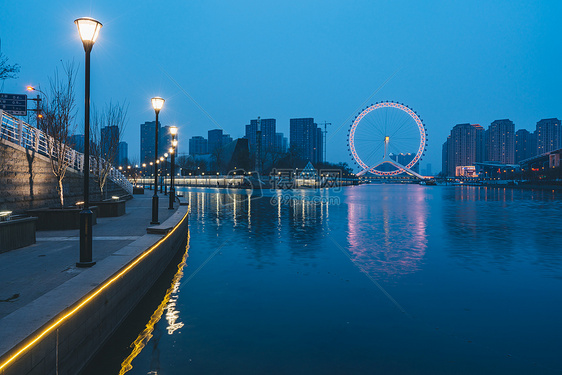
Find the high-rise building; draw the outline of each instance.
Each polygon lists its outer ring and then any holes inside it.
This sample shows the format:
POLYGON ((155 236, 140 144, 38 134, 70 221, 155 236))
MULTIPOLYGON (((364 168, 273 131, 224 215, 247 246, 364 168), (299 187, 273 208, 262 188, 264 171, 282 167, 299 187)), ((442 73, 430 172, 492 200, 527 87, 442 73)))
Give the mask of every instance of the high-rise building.
POLYGON ((443 147, 446 145, 447 150, 442 153, 447 156, 446 169, 447 176, 456 176, 457 172, 457 167, 462 166, 473 166, 477 162, 482 162, 483 152, 483 135, 484 131, 483 127, 477 124, 456 124, 451 131, 450 135, 443 147))
POLYGON ((301 158, 312 163, 323 162, 323 131, 318 127, 313 118, 296 118, 294 119, 290 119, 290 144, 295 150, 301 158))
POLYGON ((542 119, 538 121, 536 127, 537 149, 537 155, 544 154, 544 153, 562 148, 562 129, 560 120, 556 118, 551 118, 547 119, 542 119))
POLYGON ((287 152, 288 146, 288 141, 286 137, 285 138, 283 133, 276 133, 275 138, 275 149, 279 152, 283 154, 287 152))
POLYGON ((208 149, 209 153, 213 153, 214 150, 221 147, 222 145, 223 130, 221 129, 214 129, 208 131, 208 149))
POLYGON ((486 161, 494 162, 498 162, 506 164, 515 164, 515 136, 514 123, 508 119, 494 120, 485 132, 486 157, 486 161))
POLYGON ((536 138, 535 134, 528 131, 524 129, 519 129, 515 134, 515 162, 518 163, 523 160, 536 156, 537 147, 536 142, 536 138))
MULTIPOLYGON (((140 146, 141 144, 140 155, 141 163, 149 164, 150 162, 154 162, 155 158, 155 127, 156 121, 151 121, 140 125, 140 146)), ((161 132, 159 127, 159 139, 161 132)))
POLYGON ((79 135, 74 135, 70 136, 70 142, 72 146, 72 148, 79 152, 84 153, 84 142, 85 136, 82 134, 77 134, 79 135))
POLYGON ((223 147, 227 145, 232 142, 233 142, 233 138, 228 134, 223 134, 222 136, 221 143, 221 147, 223 147))
POLYGON ((128 156, 128 146, 127 142, 121 141, 123 142, 119 142, 117 160, 117 165, 121 165, 123 166, 129 163, 128 156))
POLYGON ((232 142, 232 137, 228 134, 223 134, 223 129, 214 129, 208 131, 207 150, 210 155, 218 148, 224 147, 228 143, 232 142))
POLYGON ((448 175, 448 144, 450 140, 451 136, 449 135, 446 141, 443 143, 442 148, 442 173, 446 175, 448 175))
POLYGON ((189 141, 189 155, 200 155, 207 154, 208 152, 208 140, 201 136, 193 136, 189 141))
POLYGON ((169 152, 169 150, 172 146, 172 136, 170 132, 170 126, 164 126, 159 129, 159 146, 158 144, 159 152, 159 156, 163 156, 164 154, 169 152))
POLYGON ((258 131, 261 133, 261 142, 260 147, 263 155, 276 151, 275 145, 276 141, 276 119, 263 119, 259 118, 250 121, 250 124, 245 126, 245 136, 248 140, 249 149, 251 154, 255 154, 258 146, 258 131))
POLYGON ((114 158, 113 163, 117 162, 118 153, 119 137, 119 127, 114 125, 101 128, 101 138, 100 136, 101 144, 101 157, 107 160, 110 158, 114 158))
MULTIPOLYGON (((404 166, 405 166, 413 160, 416 154, 408 153, 400 153, 398 154, 390 154, 390 158, 395 161, 404 166)), ((419 174, 419 162, 418 160, 410 169, 415 172, 419 174)), ((394 168, 390 168, 390 170, 394 170, 394 168)))

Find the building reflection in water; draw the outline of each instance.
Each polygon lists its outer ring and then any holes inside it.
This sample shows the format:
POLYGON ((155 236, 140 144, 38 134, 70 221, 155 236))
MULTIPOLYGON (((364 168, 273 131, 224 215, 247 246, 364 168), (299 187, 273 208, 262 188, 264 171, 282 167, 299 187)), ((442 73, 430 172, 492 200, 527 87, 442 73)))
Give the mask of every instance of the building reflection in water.
POLYGON ((382 186, 367 186, 361 190, 355 190, 352 195, 347 197, 348 229, 349 252, 353 261, 372 276, 381 279, 388 279, 417 271, 420 267, 427 248, 427 230, 428 210, 426 198, 426 190, 422 187, 414 189, 403 189, 399 186, 382 186), (392 193, 388 189, 395 189, 392 193), (399 232, 396 228, 403 228, 399 232))
POLYGON ((559 277, 558 273, 562 266, 562 253, 551 242, 551 229, 562 227, 562 218, 560 214, 560 197, 547 190, 531 190, 508 188, 458 186, 453 189, 443 189, 443 202, 441 218, 447 233, 445 238, 448 242, 445 247, 449 255, 458 260, 465 268, 488 270, 492 268, 508 269, 512 267, 520 267, 521 263, 536 265, 554 277, 559 277), (460 237, 464 241, 457 241, 460 237))
MULTIPOLYGON (((165 310, 168 323, 167 328, 168 334, 172 334, 178 329, 183 327, 183 323, 178 322, 180 312, 175 309, 178 296, 180 283, 188 255, 189 243, 189 234, 188 232, 187 245, 181 261, 178 265, 178 269, 173 278, 171 285, 167 290, 163 299, 157 308, 151 316, 143 331, 141 332, 130 346, 132 350, 131 354, 123 360, 119 374, 122 375, 129 371, 133 368, 132 362, 141 352, 152 338, 155 337, 153 348, 153 357, 151 361, 151 370, 155 370, 154 366, 159 367, 159 357, 158 344, 160 331, 155 330, 156 324, 160 321, 165 310)), ((158 372, 151 371, 153 374, 158 372)))

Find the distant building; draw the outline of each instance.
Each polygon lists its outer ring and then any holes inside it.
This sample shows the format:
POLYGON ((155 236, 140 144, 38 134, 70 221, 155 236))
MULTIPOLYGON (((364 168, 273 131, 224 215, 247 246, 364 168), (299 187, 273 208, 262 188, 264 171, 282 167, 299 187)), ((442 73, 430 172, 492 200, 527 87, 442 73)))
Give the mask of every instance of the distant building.
POLYGON ((159 133, 159 146, 158 144, 159 152, 159 156, 161 156, 165 154, 165 153, 169 153, 169 150, 172 146, 172 136, 170 132, 170 127, 172 126, 164 126, 160 128, 159 133))
POLYGON ((515 164, 515 136, 514 123, 508 119, 504 119, 502 120, 497 120, 493 121, 485 133, 486 155, 485 161, 496 162, 507 164, 515 164))
POLYGON ((129 163, 128 154, 128 146, 127 142, 121 141, 123 142, 119 142, 118 152, 117 159, 117 165, 119 165, 123 166, 129 163))
POLYGON ((189 155, 199 155, 208 154, 208 140, 201 136, 193 136, 189 141, 189 155))
POLYGON ((295 149, 297 153, 303 160, 310 161, 314 164, 319 162, 323 162, 323 131, 318 127, 313 118, 295 118, 290 120, 290 146, 295 149))
MULTIPOLYGON (((140 152, 140 162, 148 164, 155 161, 155 128, 156 122, 152 121, 140 125, 140 143, 141 147, 140 152)), ((160 128, 159 130, 159 139, 160 137, 160 128)))
POLYGON ((477 124, 464 123, 455 125, 451 131, 451 133, 446 143, 446 153, 444 150, 442 155, 446 155, 446 174, 449 176, 456 176, 458 166, 472 166, 477 162, 483 162, 483 137, 484 131, 483 127, 477 124))
POLYGON ((444 175, 448 175, 448 146, 451 136, 449 135, 446 141, 443 143, 442 148, 442 172, 444 175))
POLYGON ((279 152, 283 154, 285 154, 288 150, 288 140, 284 135, 283 133, 276 133, 275 138, 275 149, 279 152))
POLYGON ((258 119, 251 120, 249 125, 246 125, 245 130, 245 138, 248 139, 248 145, 251 154, 255 154, 258 146, 258 130, 261 135, 261 146, 262 156, 277 151, 275 146, 276 144, 276 119, 262 119, 258 117, 258 119))
POLYGON ((537 122, 536 128, 537 148, 537 155, 539 155, 562 148, 562 129, 560 120, 556 118, 551 118, 549 119, 543 119, 537 122))
POLYGON ((223 131, 222 129, 214 129, 208 131, 208 152, 212 154, 215 149, 222 147, 223 131))
POLYGON ((536 139, 536 135, 524 129, 519 129, 515 134, 515 162, 518 163, 523 160, 536 156, 537 146, 536 139))
POLYGON ((221 148, 233 141, 232 137, 228 134, 223 134, 223 129, 214 129, 208 131, 207 148, 207 153, 212 154, 217 148, 221 148))
POLYGON ((108 126, 101 128, 101 138, 100 136, 101 144, 101 157, 107 160, 114 158, 112 162, 113 164, 118 161, 119 133, 119 127, 114 125, 112 126, 108 126))
MULTIPOLYGON (((417 154, 407 153, 402 153, 398 154, 390 154, 390 158, 395 161, 404 166, 408 164, 413 160, 416 155, 417 154)), ((415 172, 419 174, 419 162, 418 160, 410 169, 415 172)))
POLYGON ((221 143, 221 147, 223 147, 227 145, 232 142, 233 142, 233 138, 228 134, 223 134, 222 136, 221 143))
POLYGON ((70 141, 73 149, 74 149, 79 152, 84 153, 84 141, 85 137, 82 133, 78 135, 74 135, 70 136, 70 141))

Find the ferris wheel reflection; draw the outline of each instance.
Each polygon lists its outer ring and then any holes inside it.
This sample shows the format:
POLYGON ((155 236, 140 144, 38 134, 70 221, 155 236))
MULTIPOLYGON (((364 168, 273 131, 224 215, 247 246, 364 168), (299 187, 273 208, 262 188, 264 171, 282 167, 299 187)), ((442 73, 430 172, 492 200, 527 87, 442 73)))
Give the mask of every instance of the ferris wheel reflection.
POLYGON ((420 268, 427 248, 427 203, 425 199, 425 189, 408 190, 408 194, 385 194, 385 190, 400 188, 385 186, 373 186, 365 188, 363 196, 356 193, 348 199, 348 248, 352 261, 374 277, 385 279, 391 279, 415 272, 420 268), (380 204, 365 204, 364 200, 378 199, 380 204), (395 231, 398 227, 407 229, 400 231, 395 231), (379 189, 374 193, 373 189, 379 189))

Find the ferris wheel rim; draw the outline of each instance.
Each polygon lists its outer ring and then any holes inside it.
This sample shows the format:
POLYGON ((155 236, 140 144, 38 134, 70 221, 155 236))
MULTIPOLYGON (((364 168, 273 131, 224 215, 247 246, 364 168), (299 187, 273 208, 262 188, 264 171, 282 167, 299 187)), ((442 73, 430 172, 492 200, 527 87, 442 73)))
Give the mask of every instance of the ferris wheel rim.
POLYGON ((376 109, 387 108, 395 108, 402 111, 411 117, 417 126, 419 132, 420 140, 418 150, 414 158, 407 165, 403 166, 408 169, 412 168, 421 158, 425 150, 427 137, 425 126, 423 122, 416 112, 405 104, 389 101, 384 101, 382 102, 378 102, 368 107, 361 112, 356 117, 352 123, 348 136, 348 144, 351 155, 357 164, 365 170, 376 175, 386 176, 397 175, 406 171, 402 168, 398 168, 394 171, 380 171, 374 168, 380 165, 368 166, 359 156, 355 147, 355 133, 358 125, 365 116, 376 109))

